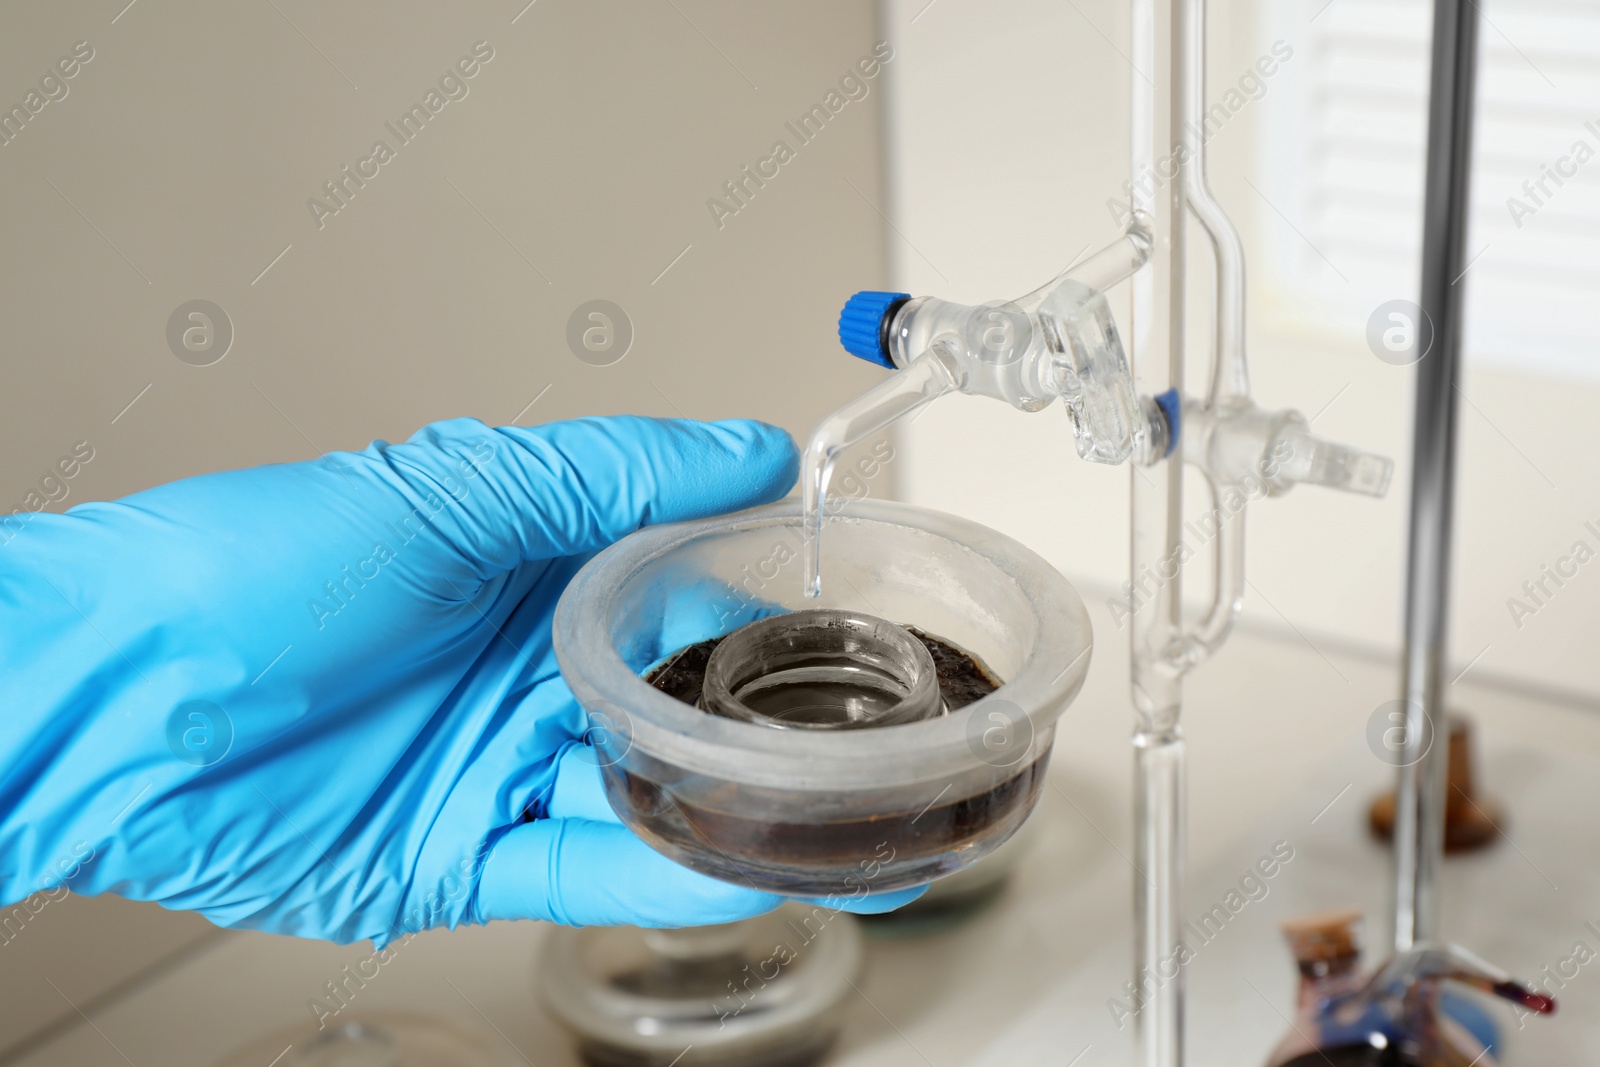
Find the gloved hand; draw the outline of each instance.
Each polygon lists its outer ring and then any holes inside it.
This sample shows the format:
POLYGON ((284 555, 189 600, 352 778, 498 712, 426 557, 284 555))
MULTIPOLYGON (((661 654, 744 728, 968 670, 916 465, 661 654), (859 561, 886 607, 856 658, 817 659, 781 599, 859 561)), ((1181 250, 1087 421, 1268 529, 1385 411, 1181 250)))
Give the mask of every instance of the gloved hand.
MULTIPOLYGON (((775 908, 779 898, 701 876, 658 855, 621 824, 604 799, 582 712, 556 672, 549 623, 558 595, 588 555, 642 525, 714 515, 779 498, 796 479, 796 450, 784 432, 758 423, 607 418, 494 430, 466 418, 428 426, 405 444, 189 479, 124 498, 33 518, 0 553, 0 902, 62 884, 81 894, 111 893, 201 912, 219 925, 378 945, 427 927, 530 917, 576 924, 688 925, 731 921, 775 908)), ((885 910, 916 893, 859 898, 854 910, 885 910)))

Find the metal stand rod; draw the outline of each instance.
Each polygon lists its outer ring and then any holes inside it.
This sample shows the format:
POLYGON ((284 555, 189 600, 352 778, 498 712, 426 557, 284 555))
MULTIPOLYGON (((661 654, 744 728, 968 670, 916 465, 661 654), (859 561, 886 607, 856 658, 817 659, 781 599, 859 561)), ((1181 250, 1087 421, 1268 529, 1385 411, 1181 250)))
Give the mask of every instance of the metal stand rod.
POLYGON ((1404 764, 1400 771, 1394 844, 1395 880, 1394 944, 1398 952, 1437 935, 1438 874, 1443 855, 1447 730, 1442 707, 1451 552, 1459 372, 1469 200, 1469 186, 1479 13, 1474 0, 1435 0, 1420 305, 1427 319, 1416 326, 1420 332, 1431 324, 1432 346, 1420 361, 1416 381, 1404 661, 1405 737, 1404 764))

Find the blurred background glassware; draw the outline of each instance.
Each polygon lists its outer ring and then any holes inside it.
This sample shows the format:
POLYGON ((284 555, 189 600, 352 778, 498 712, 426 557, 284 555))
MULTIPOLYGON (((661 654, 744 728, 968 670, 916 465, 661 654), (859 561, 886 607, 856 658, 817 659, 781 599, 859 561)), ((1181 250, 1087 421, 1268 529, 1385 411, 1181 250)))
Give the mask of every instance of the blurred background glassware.
POLYGON ((1399 955, 1368 976, 1362 972, 1358 929, 1362 916, 1353 910, 1312 914, 1284 924, 1284 931, 1301 973, 1295 1017, 1290 1030, 1269 1059, 1267 1067, 1473 1067, 1495 1067, 1500 1051, 1499 1029, 1485 1007, 1467 991, 1491 994, 1543 1015, 1555 1012, 1555 1000, 1530 989, 1456 945, 1421 944, 1399 955))
POLYGON ((1012 836, 979 862, 932 883, 925 894, 895 910, 856 916, 869 938, 904 939, 938 935, 984 913, 1002 897, 1020 865, 1034 849, 1047 828, 1062 829, 1047 810, 1038 810, 1012 836))
POLYGON ((859 931, 852 915, 792 902, 767 915, 728 925, 674 930, 649 930, 627 927, 551 929, 535 972, 540 1002, 575 1037, 582 1059, 593 1067, 799 1067, 819 1061, 833 1045, 865 960, 859 931))
POLYGON ((513 1067, 523 1062, 521 1056, 510 1053, 500 1039, 456 1023, 421 1015, 390 1013, 365 1013, 343 1020, 335 1020, 323 1028, 310 1025, 288 1029, 246 1044, 218 1063, 216 1067, 310 1067, 513 1067))

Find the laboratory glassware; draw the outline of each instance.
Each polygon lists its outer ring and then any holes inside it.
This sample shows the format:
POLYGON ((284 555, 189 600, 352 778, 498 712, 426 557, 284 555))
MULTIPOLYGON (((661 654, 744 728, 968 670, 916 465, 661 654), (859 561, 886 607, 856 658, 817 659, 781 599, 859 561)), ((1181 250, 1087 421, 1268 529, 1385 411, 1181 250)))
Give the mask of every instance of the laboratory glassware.
POLYGON ((216 1067, 345 1067, 514 1067, 525 1062, 509 1050, 501 1037, 453 1022, 416 1013, 366 1012, 288 1029, 248 1043, 217 1063, 216 1067))
POLYGON ((1357 933, 1359 912, 1333 912, 1303 917, 1285 924, 1284 931, 1301 974, 1295 1014, 1285 1037, 1267 1061, 1271 1067, 1495 1067, 1499 1032, 1477 1001, 1462 996, 1456 987, 1492 994, 1539 1014, 1554 1012, 1554 1000, 1519 983, 1457 946, 1418 943, 1369 975, 1363 972, 1357 933))
POLYGON ((766 915, 732 924, 674 930, 646 930, 629 927, 550 930, 535 973, 539 1001, 574 1037, 583 1060, 594 1067, 801 1067, 821 1059, 833 1045, 863 969, 864 952, 854 916, 792 902, 766 915))
MULTIPOLYGON (((1120 236, 1045 286, 1014 302, 969 307, 898 293, 859 293, 840 316, 841 341, 853 354, 896 370, 885 381, 822 421, 808 442, 801 473, 806 527, 813 531, 803 590, 810 596, 824 591, 847 554, 833 545, 834 523, 823 523, 829 472, 842 450, 953 392, 989 396, 1030 412, 1063 400, 1080 458, 1131 465, 1132 541, 1128 584, 1135 767, 1135 974, 1158 972, 1182 938, 1185 749, 1180 722, 1183 677, 1223 645, 1243 605, 1244 525, 1249 503, 1307 481, 1376 497, 1387 492, 1393 465, 1384 458, 1321 440, 1298 412, 1261 409, 1252 398, 1245 343, 1245 294, 1243 244, 1206 179, 1205 0, 1131 0, 1132 158, 1120 236), (1215 298, 1210 380, 1203 396, 1185 393, 1186 233, 1191 212, 1212 247, 1215 298), (1216 519, 1214 581, 1206 613, 1192 626, 1182 618, 1183 561, 1194 552, 1183 540, 1183 462, 1205 474, 1216 519), (1126 349, 1105 294, 1123 280, 1130 283, 1126 349)), ((1184 975, 1156 990, 1136 1021, 1137 1060, 1146 1067, 1177 1067, 1182 1061, 1184 975)))
POLYGON ((896 502, 858 501, 829 521, 831 585, 821 599, 803 596, 799 561, 807 536, 795 507, 781 503, 709 520, 646 528, 598 554, 569 584, 554 615, 554 647, 563 675, 591 719, 594 750, 612 808, 652 847, 695 870, 743 885, 790 895, 841 898, 914 886, 971 866, 1012 836, 1036 803, 1058 718, 1081 688, 1090 657, 1092 631, 1080 596, 1052 566, 1010 538, 966 520, 896 502), (709 713, 661 692, 643 677, 681 650, 779 614, 786 619, 815 610, 865 615, 915 627, 977 659, 1002 684, 997 690, 954 712, 868 729, 775 728, 773 723, 709 713))
POLYGON ((928 646, 903 627, 861 612, 813 609, 770 616, 744 625, 711 648, 701 679, 701 707, 712 714, 783 729, 866 729, 931 719, 946 713, 937 669, 928 646))

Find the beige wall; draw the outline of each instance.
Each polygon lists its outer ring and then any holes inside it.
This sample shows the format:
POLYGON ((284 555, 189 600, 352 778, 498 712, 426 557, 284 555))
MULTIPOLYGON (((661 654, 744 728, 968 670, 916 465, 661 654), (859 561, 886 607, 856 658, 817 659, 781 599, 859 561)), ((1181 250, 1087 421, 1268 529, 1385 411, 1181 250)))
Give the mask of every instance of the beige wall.
MULTIPOLYGON (((1086 248, 1107 242, 1114 233, 1105 202, 1127 176, 1128 18, 1120 0, 999 0, 984 4, 890 0, 885 25, 900 47, 891 124, 895 226, 905 239, 890 237, 898 285, 973 300, 1013 297, 1038 285, 1086 248)), ((1281 79, 1211 140, 1213 187, 1244 233, 1252 258, 1250 343, 1259 402, 1316 414, 1319 433, 1394 456, 1398 467, 1389 497, 1380 503, 1308 487, 1253 508, 1249 523, 1247 624, 1275 628, 1321 648, 1353 646, 1389 658, 1398 646, 1401 626, 1413 372, 1376 360, 1364 341, 1365 313, 1335 327, 1313 325, 1276 287, 1265 250, 1287 224, 1245 182, 1262 185, 1266 154, 1288 149, 1264 143, 1263 126, 1272 109, 1292 102, 1281 79)), ((1462 412, 1450 677, 1479 655, 1473 680, 1562 690, 1581 706, 1600 705, 1600 663, 1587 647, 1600 625, 1600 581, 1587 566, 1519 630, 1506 602, 1581 537, 1596 545, 1583 524, 1600 516, 1600 477, 1594 473, 1596 387, 1472 365, 1466 371, 1462 412)), ((1059 409, 1027 417, 990 401, 961 398, 938 404, 903 436, 905 492, 916 501, 969 515, 1011 533, 1043 552, 1096 598, 1108 597, 1127 578, 1127 473, 1079 462, 1059 409)), ((1269 46, 1248 0, 1213 3, 1211 69, 1213 86, 1235 81, 1269 46)), ((1321 4, 1286 5, 1276 32, 1289 38, 1321 4)), ((1207 263, 1194 264, 1192 292, 1208 292, 1207 263)), ((1206 311, 1199 305, 1193 344, 1204 351, 1206 311)), ((1333 670, 1306 684, 1344 686, 1333 670)), ((1225 654, 1215 669, 1249 669, 1225 654)), ((1493 289, 1478 285, 1470 298, 1493 301, 1493 289)), ((1191 476, 1193 508, 1198 511, 1201 485, 1191 476)), ((1101 641, 1126 639, 1115 631, 1098 634, 1101 641)), ((1190 247, 1205 252, 1198 232, 1190 247)))
MULTIPOLYGON (((181 476, 402 438, 427 421, 466 414, 498 423, 620 412, 698 417, 758 416, 801 433, 830 406, 874 380, 875 371, 841 355, 833 338, 838 306, 851 288, 884 283, 878 79, 803 147, 788 130, 877 40, 873 6, 853 0, 755 5, 723 0, 540 0, 519 13, 523 0, 325 5, 306 0, 237 4, 113 0, 109 3, 8 4, 0 14, 0 98, 9 108, 81 40, 94 54, 0 153, 0 295, 7 353, 0 367, 0 502, 10 512, 79 440, 95 452, 57 507, 113 497, 181 476), (494 56, 337 214, 317 222, 306 204, 347 163, 354 168, 394 121, 480 40, 494 56), (623 307, 636 334, 625 359, 603 368, 579 361, 565 342, 567 319, 581 303, 599 297, 623 307), (198 367, 177 359, 165 339, 168 316, 193 298, 215 302, 231 320, 235 339, 221 362, 198 367), (796 155, 719 228, 705 202, 782 138, 796 155)), ((72 1010, 44 979, 81 1005, 211 927, 151 906, 71 899, 49 905, 0 951, 0 1050, 72 1010)))

